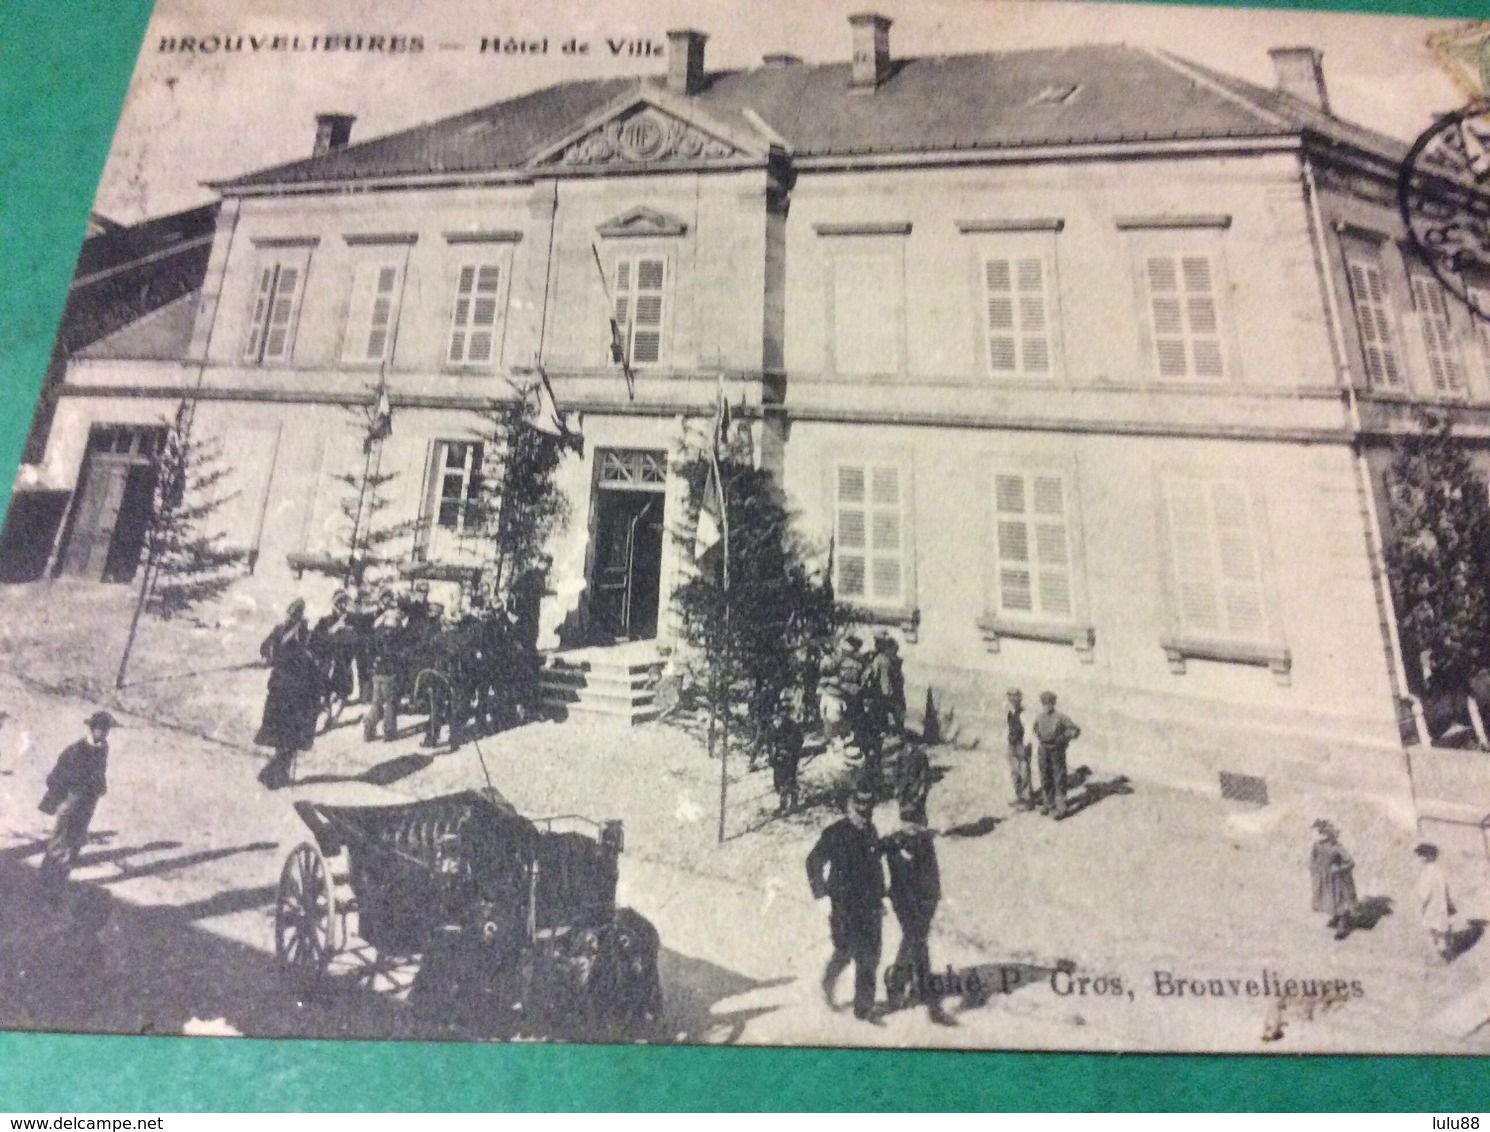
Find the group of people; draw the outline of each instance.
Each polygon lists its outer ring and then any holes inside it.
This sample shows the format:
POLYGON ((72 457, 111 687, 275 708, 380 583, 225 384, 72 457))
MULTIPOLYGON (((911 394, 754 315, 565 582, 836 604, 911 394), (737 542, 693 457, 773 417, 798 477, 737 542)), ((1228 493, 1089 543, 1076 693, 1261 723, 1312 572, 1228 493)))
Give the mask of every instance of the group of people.
POLYGON ((1067 757, 1069 746, 1081 733, 1080 727, 1057 708, 1058 698, 1054 692, 1045 691, 1040 694, 1041 707, 1027 730, 1024 720, 1023 692, 1017 688, 1009 688, 1006 694, 1007 712, 1008 763, 1014 791, 1013 807, 1022 811, 1038 810, 1058 821, 1068 815, 1067 784, 1067 757), (1037 788, 1032 773, 1032 761, 1036 744, 1038 748, 1039 783, 1037 788), (1033 742, 1026 738, 1033 733, 1033 742))
POLYGON ((859 632, 849 632, 818 662, 809 657, 787 666, 794 677, 769 706, 767 725, 761 730, 761 746, 771 767, 779 812, 791 812, 800 804, 799 770, 808 728, 819 723, 827 746, 842 752, 862 782, 873 792, 891 780, 897 795, 911 796, 929 786, 924 745, 905 731, 906 709, 904 676, 898 645, 888 633, 880 632, 869 650, 859 632))
MULTIPOLYGON (((1354 877, 1355 861, 1342 843, 1339 829, 1331 820, 1320 818, 1313 823, 1316 839, 1310 850, 1311 904, 1313 911, 1326 915, 1326 925, 1337 941, 1345 939, 1362 924, 1361 908, 1354 877)), ((1414 893, 1415 909, 1432 951, 1442 962, 1453 961, 1462 946, 1461 933, 1457 918, 1459 913, 1449 887, 1447 873, 1441 862, 1439 846, 1424 840, 1415 846, 1414 854, 1422 864, 1414 893)))
POLYGON ((260 657, 270 670, 262 721, 254 742, 275 752, 258 777, 271 790, 289 784, 296 755, 311 748, 321 726, 333 727, 347 704, 363 702, 362 733, 365 741, 397 739, 401 710, 425 713, 424 745, 459 747, 471 733, 486 734, 522 720, 532 708, 538 672, 538 602, 542 594, 542 564, 515 582, 504 609, 487 603, 478 591, 468 594, 462 611, 449 611, 429 598, 428 582, 416 582, 406 594, 385 586, 370 606, 359 603, 348 589, 335 592, 331 610, 311 625, 303 599, 295 599, 261 644, 260 657))
POLYGON ((934 1023, 952 1024, 935 989, 929 952, 930 928, 942 893, 933 831, 928 826, 924 803, 902 798, 899 803, 900 828, 882 838, 872 822, 876 795, 863 784, 850 796, 845 815, 825 829, 805 860, 808 880, 814 899, 830 899, 829 921, 833 950, 822 977, 822 991, 828 1007, 836 1009, 836 982, 851 964, 854 968, 853 1013, 859 1019, 878 1024, 877 981, 882 949, 882 920, 886 895, 901 929, 901 943, 886 979, 891 1010, 918 1001, 925 1004, 934 1023))

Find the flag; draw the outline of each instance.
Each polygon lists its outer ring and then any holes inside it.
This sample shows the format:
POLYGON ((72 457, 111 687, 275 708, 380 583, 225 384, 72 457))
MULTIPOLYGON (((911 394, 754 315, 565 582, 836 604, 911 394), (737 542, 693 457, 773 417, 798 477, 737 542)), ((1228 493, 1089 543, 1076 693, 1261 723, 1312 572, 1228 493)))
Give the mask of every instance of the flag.
POLYGON ((613 363, 621 366, 625 380, 629 399, 635 400, 635 379, 627 357, 626 338, 620 322, 616 317, 616 304, 611 294, 605 271, 598 253, 598 249, 592 242, 592 252, 600 277, 604 294, 607 302, 610 333, 610 352, 613 363))
POLYGON ((380 378, 376 400, 369 416, 368 430, 364 441, 364 453, 370 452, 374 444, 391 436, 391 406, 385 382, 380 378))
MULTIPOLYGON (((715 419, 708 456, 708 473, 695 536, 694 559, 698 563, 720 542, 724 543, 726 560, 728 555, 727 513, 720 459, 727 451, 731 414, 721 378, 719 384, 715 419)), ((727 560, 722 571, 726 586, 728 575, 727 560)))
POLYGON ((694 562, 701 563, 711 550, 722 541, 724 528, 724 504, 717 460, 710 459, 703 499, 700 506, 694 543, 694 562))

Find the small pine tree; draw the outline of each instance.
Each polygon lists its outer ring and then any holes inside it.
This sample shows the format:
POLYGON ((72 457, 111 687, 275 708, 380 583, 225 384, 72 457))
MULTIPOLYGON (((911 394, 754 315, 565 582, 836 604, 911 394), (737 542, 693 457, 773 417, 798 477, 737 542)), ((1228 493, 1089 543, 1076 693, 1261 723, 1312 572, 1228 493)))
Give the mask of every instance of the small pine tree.
MULTIPOLYGON (((820 657, 829 651, 846 615, 835 603, 831 585, 811 568, 809 548, 794 528, 792 516, 771 473, 750 464, 747 452, 739 441, 719 461, 728 527, 729 588, 723 589, 723 547, 720 543, 703 555, 696 573, 674 593, 684 641, 696 650, 706 670, 698 685, 716 713, 745 720, 747 741, 761 753, 783 693, 814 682, 820 657)), ((689 484, 689 523, 675 535, 691 549, 698 515, 711 473, 706 453, 687 459, 679 471, 689 484)))
POLYGON ((1424 657, 1426 692, 1462 689, 1475 669, 1490 661, 1490 504, 1484 480, 1474 470, 1465 447, 1454 440, 1450 421, 1439 413, 1422 412, 1417 431, 1396 441, 1388 482, 1391 534, 1386 547, 1386 560, 1401 633, 1410 655, 1424 657))
POLYGON ((399 472, 382 470, 382 446, 392 424, 388 416, 379 416, 376 397, 371 408, 366 405, 351 407, 348 424, 362 440, 363 466, 337 474, 332 478, 344 488, 338 503, 340 517, 327 558, 307 559, 301 564, 305 570, 330 576, 349 586, 373 583, 397 575, 399 564, 407 558, 400 545, 410 538, 417 525, 417 519, 396 519, 393 515, 392 487, 399 477, 399 472))
POLYGON ((487 557, 488 580, 498 598, 505 598, 513 582, 537 563, 549 539, 564 529, 569 517, 569 502, 556 483, 556 474, 566 446, 566 439, 535 429, 532 397, 494 403, 483 412, 476 431, 483 453, 479 500, 479 530, 487 557))
POLYGON ((212 519, 220 507, 235 496, 219 492, 224 480, 230 475, 219 437, 200 438, 195 431, 195 405, 183 401, 167 426, 156 463, 156 477, 142 542, 143 572, 139 592, 115 680, 116 688, 123 689, 142 613, 147 611, 165 621, 187 613, 201 604, 218 598, 235 581, 242 553, 226 546, 227 534, 213 526, 212 519))
POLYGON ((169 620, 219 596, 235 581, 243 553, 227 546, 227 532, 213 527, 213 516, 237 493, 221 494, 220 487, 231 472, 224 460, 221 438, 196 436, 194 426, 194 407, 182 401, 165 435, 158 462, 150 516, 143 539, 143 555, 147 574, 145 607, 151 614, 169 620))

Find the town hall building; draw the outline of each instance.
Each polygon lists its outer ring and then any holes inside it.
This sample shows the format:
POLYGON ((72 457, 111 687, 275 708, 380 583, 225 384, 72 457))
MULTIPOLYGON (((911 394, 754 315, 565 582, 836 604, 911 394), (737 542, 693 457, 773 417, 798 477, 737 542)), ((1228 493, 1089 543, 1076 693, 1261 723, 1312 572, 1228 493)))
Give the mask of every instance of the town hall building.
POLYGON ((216 233, 201 291, 91 347, 68 368, 45 460, 50 486, 72 492, 52 569, 103 580, 132 572, 128 517, 161 422, 186 398, 231 454, 233 495, 221 513, 265 594, 312 586, 304 565, 336 551, 346 476, 364 469, 365 409, 385 387, 393 420, 376 454, 395 512, 414 523, 405 551, 410 568, 468 561, 466 518, 484 458, 473 431, 482 406, 523 395, 540 365, 585 441, 559 468, 571 520, 554 543, 542 643, 671 640, 670 591, 689 570, 681 461, 707 430, 722 385, 759 463, 775 473, 841 599, 899 637, 916 707, 926 694, 997 750, 1005 687, 1053 688, 1086 729, 1084 757, 1132 773, 1247 795, 1300 783, 1411 798, 1403 731, 1412 689, 1383 568, 1385 444, 1421 402, 1449 407, 1467 439, 1490 433, 1490 339, 1405 246, 1393 188, 1407 145, 1333 116, 1317 51, 1276 48, 1277 89, 1264 89, 1156 50, 1108 45, 908 59, 894 55, 887 18, 852 16, 841 63, 815 64, 782 53, 747 71, 709 71, 702 32, 670 33, 666 76, 569 82, 379 139, 352 142, 348 116, 322 115, 311 157, 220 183, 216 233))

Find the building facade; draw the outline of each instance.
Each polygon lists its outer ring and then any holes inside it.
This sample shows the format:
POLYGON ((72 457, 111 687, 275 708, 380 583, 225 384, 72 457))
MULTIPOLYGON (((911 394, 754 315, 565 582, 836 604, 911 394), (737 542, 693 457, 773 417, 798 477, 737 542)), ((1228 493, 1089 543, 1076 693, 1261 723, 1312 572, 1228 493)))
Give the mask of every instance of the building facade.
POLYGON ((118 518, 153 429, 185 398, 227 446, 235 479, 221 515, 253 565, 247 585, 282 592, 344 539, 346 476, 371 467, 390 474, 390 511, 413 521, 404 555, 412 566, 471 563, 468 508, 482 473, 475 421, 484 405, 523 395, 541 365, 586 442, 559 470, 572 518, 554 545, 544 644, 669 638, 668 593, 688 568, 679 462, 709 423, 721 385, 833 574, 836 593, 902 638, 911 688, 996 744, 1004 688, 1055 689, 1087 730, 1081 746, 1106 767, 1241 793, 1335 786, 1409 799, 1401 720, 1411 688, 1382 567, 1386 446, 1422 402, 1445 406, 1470 442, 1488 434, 1490 346, 1485 330, 1405 248, 1393 190, 1406 145, 1332 116, 1317 52, 1277 49, 1278 89, 1265 90, 1158 52, 1112 46, 904 60, 891 53, 888 19, 852 18, 846 63, 818 65, 780 54, 745 72, 709 72, 701 32, 671 34, 666 77, 569 83, 382 139, 349 145, 347 118, 325 115, 311 158, 226 182, 203 287, 170 358, 105 341, 69 368, 46 460, 73 498, 53 567, 99 578, 119 573, 118 518), (365 413, 383 387, 392 407, 392 435, 364 453, 365 413))

